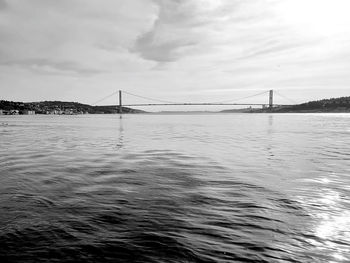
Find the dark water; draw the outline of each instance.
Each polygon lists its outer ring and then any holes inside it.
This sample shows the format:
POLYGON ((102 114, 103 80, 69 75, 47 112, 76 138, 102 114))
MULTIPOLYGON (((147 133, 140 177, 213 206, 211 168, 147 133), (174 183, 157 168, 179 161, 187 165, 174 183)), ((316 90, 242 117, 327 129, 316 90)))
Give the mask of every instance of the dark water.
POLYGON ((224 115, 124 115, 122 119, 115 115, 67 116, 0 116, 0 262, 350 262, 350 114, 282 114, 278 115, 250 114, 224 115))

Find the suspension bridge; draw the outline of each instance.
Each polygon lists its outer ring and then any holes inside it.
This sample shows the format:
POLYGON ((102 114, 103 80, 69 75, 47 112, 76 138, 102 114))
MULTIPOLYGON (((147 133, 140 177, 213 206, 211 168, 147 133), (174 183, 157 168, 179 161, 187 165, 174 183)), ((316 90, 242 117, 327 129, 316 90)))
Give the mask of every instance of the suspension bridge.
POLYGON ((134 107, 157 106, 197 106, 199 105, 208 106, 259 106, 268 108, 290 106, 297 104, 296 102, 284 96, 278 92, 273 90, 264 91, 262 92, 244 97, 229 100, 213 102, 179 102, 169 101, 147 97, 139 95, 134 94, 126 91, 118 90, 92 104, 95 105, 113 96, 118 96, 118 102, 116 106, 119 113, 123 113, 123 107, 134 107), (264 95, 265 93, 268 97, 268 102, 262 103, 236 102, 259 96, 264 95), (123 104, 123 99, 124 95, 127 95, 148 101, 153 101, 150 103, 129 103, 123 104), (294 104, 274 104, 274 94, 278 95, 286 100, 290 101, 294 104))

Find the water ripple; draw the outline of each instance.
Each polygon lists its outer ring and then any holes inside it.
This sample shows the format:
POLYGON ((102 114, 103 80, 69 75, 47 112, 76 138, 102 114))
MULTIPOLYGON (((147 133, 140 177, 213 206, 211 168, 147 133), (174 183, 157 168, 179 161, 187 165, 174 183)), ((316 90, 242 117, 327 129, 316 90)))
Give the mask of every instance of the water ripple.
POLYGON ((116 119, 112 116, 67 116, 57 119, 50 116, 6 116, 0 127, 0 241, 0 261, 5 262, 345 262, 350 260, 349 209, 349 149, 346 145, 346 118, 317 115, 253 115, 172 116, 128 115, 122 119, 116 119))

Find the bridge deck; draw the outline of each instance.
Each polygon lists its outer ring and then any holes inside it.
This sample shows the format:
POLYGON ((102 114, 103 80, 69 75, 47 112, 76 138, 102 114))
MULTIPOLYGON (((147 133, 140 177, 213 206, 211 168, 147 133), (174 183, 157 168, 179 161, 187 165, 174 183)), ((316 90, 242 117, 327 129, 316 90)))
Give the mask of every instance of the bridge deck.
MULTIPOLYGON (((222 106, 264 106, 264 105, 268 106, 270 104, 266 103, 147 103, 143 104, 129 104, 121 105, 127 107, 146 106, 175 106, 194 105, 206 105, 213 106, 211 105, 222 106)), ((293 106, 291 105, 285 105, 277 104, 273 104, 273 106, 293 106)))

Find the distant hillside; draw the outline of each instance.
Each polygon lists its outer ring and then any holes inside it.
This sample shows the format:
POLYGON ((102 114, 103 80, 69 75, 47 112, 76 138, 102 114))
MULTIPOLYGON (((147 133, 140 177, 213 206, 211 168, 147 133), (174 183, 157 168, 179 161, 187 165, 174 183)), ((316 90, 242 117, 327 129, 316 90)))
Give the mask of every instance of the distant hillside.
MULTIPOLYGON (((119 109, 115 106, 117 105, 110 105, 106 106, 93 106, 92 108, 95 113, 119 113, 119 109)), ((124 113, 146 113, 145 111, 131 108, 127 107, 122 107, 123 114, 124 113)))
POLYGON ((220 112, 227 113, 256 113, 267 112, 265 113, 272 112, 278 113, 297 112, 316 112, 314 113, 323 112, 350 112, 350 96, 346 97, 334 98, 307 102, 305 103, 289 106, 285 106, 275 107, 271 109, 269 108, 257 109, 259 108, 250 108, 236 109, 224 110, 220 112))
POLYGON ((285 107, 281 107, 275 108, 274 107, 273 112, 350 112, 350 96, 346 97, 345 97, 326 99, 316 101, 312 101, 296 105, 285 107))
MULTIPOLYGON (((8 101, 4 100, 0 100, 0 110, 9 111, 17 110, 19 113, 30 110, 30 111, 34 111, 38 114, 83 114, 87 113, 92 114, 103 114, 118 113, 119 111, 115 105, 101 106, 93 106, 76 102, 51 101, 33 102, 28 103, 8 101)), ((126 107, 122 107, 123 113, 141 113, 145 111, 143 111, 134 109, 126 107)))
POLYGON ((231 109, 219 111, 222 113, 248 113, 253 111, 255 109, 251 108, 243 108, 239 109, 231 109))

